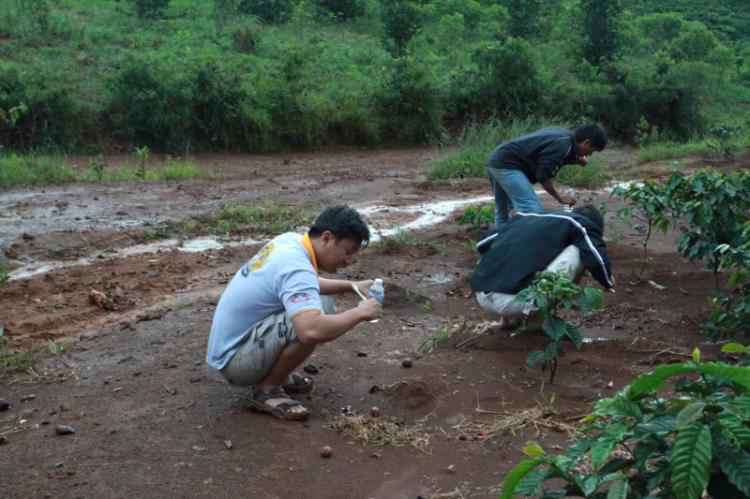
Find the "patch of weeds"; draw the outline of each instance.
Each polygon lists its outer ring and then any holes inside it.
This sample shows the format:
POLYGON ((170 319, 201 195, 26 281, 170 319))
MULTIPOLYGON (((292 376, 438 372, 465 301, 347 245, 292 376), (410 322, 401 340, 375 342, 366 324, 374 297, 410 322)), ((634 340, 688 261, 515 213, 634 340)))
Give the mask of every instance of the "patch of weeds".
POLYGON ((564 168, 561 168, 555 178, 559 183, 576 188, 588 188, 593 189, 605 187, 611 181, 612 177, 608 170, 598 158, 589 158, 588 164, 584 167, 577 165, 568 165, 564 168))
POLYGON ((162 171, 157 173, 158 179, 163 180, 181 180, 204 179, 209 179, 215 177, 213 170, 199 168, 190 161, 185 162, 178 158, 167 158, 165 166, 162 171))
POLYGON ((143 243, 157 239, 162 239, 171 237, 176 234, 183 232, 185 224, 173 221, 166 221, 160 222, 156 221, 142 220, 141 224, 150 228, 137 233, 133 236, 136 241, 143 243))
POLYGON ((76 177, 74 168, 63 164, 48 157, 38 156, 21 156, 13 154, 0 156, 0 189, 5 189, 40 186, 75 181, 76 177))
POLYGON ((614 244, 619 244, 621 240, 621 235, 618 230, 614 227, 613 226, 610 230, 610 234, 608 239, 614 244))
POLYGON ((47 248, 45 251, 46 256, 52 259, 61 260, 71 259, 75 259, 86 256, 89 252, 88 250, 72 248, 64 248, 56 247, 54 248, 47 248))
POLYGON ((313 219, 314 213, 310 210, 302 208, 296 205, 288 206, 281 206, 270 200, 263 206, 253 204, 241 205, 233 205, 219 210, 211 215, 195 218, 195 232, 203 234, 231 234, 254 233, 279 234, 295 230, 310 223, 313 219))
POLYGON ((141 148, 135 148, 135 155, 136 162, 135 169, 135 173, 138 178, 145 179, 146 177, 147 170, 146 166, 150 155, 149 147, 145 146, 141 148))
POLYGON ((64 341, 59 343, 55 343, 52 339, 48 339, 48 349, 51 354, 56 355, 69 351, 71 343, 70 341, 64 341))
POLYGON ((103 180, 104 172, 106 164, 103 154, 99 154, 94 158, 89 160, 89 167, 91 171, 96 177, 99 180, 103 180))
POLYGON ((438 345, 442 342, 450 338, 449 332, 441 326, 438 327, 436 336, 426 338, 421 345, 417 348, 416 352, 421 352, 424 350, 431 352, 437 349, 438 345))
POLYGON ((387 246, 390 244, 395 244, 400 246, 407 245, 413 245, 419 243, 415 238, 407 236, 406 231, 398 225, 396 227, 396 231, 393 235, 384 237, 379 244, 381 246, 387 246))
MULTIPOLYGON (((0 265, 0 285, 6 284, 10 279, 10 273, 7 267, 3 265, 0 265)), ((0 334, 1 337, 3 335, 1 334, 0 334)))
POLYGON ((472 249, 476 249, 477 241, 472 239, 468 239, 467 241, 463 241, 459 244, 464 248, 468 247, 472 249))
POLYGON ((434 306, 430 300, 426 300, 421 306, 422 309, 428 312, 430 312, 434 311, 434 306))
POLYGON ((33 371, 40 362, 36 355, 38 352, 37 347, 33 345, 29 346, 27 350, 19 352, 12 352, 7 344, 0 344, 0 382, 5 382, 5 376, 9 374, 18 374, 26 372, 33 371))

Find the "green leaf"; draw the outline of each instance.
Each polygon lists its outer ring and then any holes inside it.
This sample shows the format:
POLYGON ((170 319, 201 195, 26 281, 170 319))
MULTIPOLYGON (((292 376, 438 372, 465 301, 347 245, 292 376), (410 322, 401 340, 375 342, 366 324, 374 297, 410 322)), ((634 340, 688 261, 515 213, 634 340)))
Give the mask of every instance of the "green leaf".
POLYGON ((600 309, 602 305, 603 299, 603 292, 597 289, 593 288, 585 288, 584 293, 590 307, 594 309, 600 309))
MULTIPOLYGON (((631 398, 634 398, 649 392, 655 392, 662 388, 665 381, 670 377, 679 374, 693 372, 697 371, 697 367, 691 364, 670 364, 660 366, 651 373, 638 377, 631 385, 629 393, 631 398)), ((702 367, 709 365, 703 363, 702 367)))
POLYGON ((580 349, 583 343, 583 335, 577 327, 573 325, 568 325, 566 332, 567 335, 575 345, 577 349, 580 349))
POLYGON ((514 492, 518 487, 522 481, 531 470, 540 464, 546 462, 546 459, 541 457, 531 460, 526 460, 521 462, 504 477, 502 491, 498 499, 514 499, 514 492))
POLYGON ((552 361, 555 357, 558 352, 558 345, 556 341, 555 342, 551 342, 546 345, 545 348, 545 356, 548 361, 552 361))
POLYGON ((591 446, 590 457, 595 469, 599 469, 601 465, 609 456, 614 446, 625 434, 628 430, 630 426, 626 421, 607 427, 604 432, 598 436, 591 446))
POLYGON ((695 499, 701 496, 707 485, 709 478, 709 470, 712 457, 710 428, 698 422, 695 422, 678 433, 676 437, 671 458, 671 464, 672 476, 671 480, 673 492, 678 499, 695 499))
POLYGON ((547 316, 543 324, 543 329, 547 334, 551 338, 556 341, 563 337, 567 331, 567 325, 565 321, 558 317, 554 316, 547 316))
POLYGON ((537 362, 545 356, 544 351, 539 350, 533 351, 529 354, 527 358, 525 367, 528 369, 532 368, 537 362))
POLYGON ((727 343, 722 347, 721 352, 726 353, 748 353, 750 350, 745 346, 741 344, 737 343, 727 343))
POLYGON ((596 490, 599 480, 599 476, 594 474, 584 477, 583 484, 583 490, 586 497, 596 490))
POLYGON ((675 425, 677 430, 681 430, 695 421, 701 416, 703 410, 707 404, 704 402, 698 401, 688 405, 680 411, 677 416, 675 425))
POLYGON ((750 454, 744 450, 737 452, 733 452, 725 442, 718 442, 716 446, 718 451, 720 466, 723 471, 731 483, 747 496, 750 496, 750 454))
POLYGON ((531 496, 539 494, 541 491, 541 484, 547 479, 552 477, 555 473, 553 470, 543 470, 539 469, 528 473, 517 488, 515 494, 519 496, 531 496))
POLYGON ((590 448, 593 440, 588 438, 581 438, 575 443, 569 446, 566 450, 566 456, 576 460, 580 459, 590 448))
POLYGON ((546 454, 542 447, 534 442, 529 442, 521 449, 528 457, 533 457, 546 454))
POLYGON ((596 413, 600 415, 607 415, 628 416, 640 421, 642 417, 642 412, 640 407, 635 403, 628 399, 622 398, 614 398, 612 399, 608 399, 610 402, 606 404, 597 404, 596 409, 596 413))
POLYGON ((736 407, 746 418, 750 418, 750 394, 743 394, 736 398, 731 402, 732 406, 736 407))
POLYGON ((677 414, 668 414, 663 416, 653 419, 647 423, 640 424, 635 428, 635 432, 633 432, 633 440, 639 440, 652 434, 665 435, 670 432, 675 431, 677 420, 677 414))
POLYGON ((750 390, 750 367, 740 366, 732 366, 721 363, 705 363, 697 367, 699 371, 705 374, 709 374, 741 385, 750 390))
POLYGON ((627 495, 628 485, 628 481, 629 480, 625 479, 614 483, 609 490, 607 495, 607 499, 626 499, 627 495))
POLYGON ((697 348, 695 348, 692 354, 692 358, 694 363, 696 364, 700 364, 700 350, 697 348))

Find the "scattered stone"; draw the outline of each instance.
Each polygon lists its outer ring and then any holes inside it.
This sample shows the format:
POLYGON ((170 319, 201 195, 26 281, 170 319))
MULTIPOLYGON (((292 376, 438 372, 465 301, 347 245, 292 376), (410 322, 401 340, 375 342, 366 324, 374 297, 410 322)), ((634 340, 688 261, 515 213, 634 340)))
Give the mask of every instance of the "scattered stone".
POLYGON ((9 409, 10 405, 4 398, 0 398, 0 411, 4 411, 9 409))
POLYGON ((204 446, 196 445, 192 446, 193 450, 200 452, 208 450, 208 448, 204 446))
POLYGON ((35 395, 34 394, 30 394, 30 395, 23 396, 20 400, 23 402, 31 401, 31 400, 35 399, 35 395))
POLYGON ((309 364, 305 366, 304 365, 303 370, 307 373, 312 374, 316 374, 320 371, 319 370, 316 366, 312 364, 309 364))
POLYGON ((23 239, 26 240, 32 240, 36 237, 28 233, 23 233, 22 236, 23 239))
POLYGON ((320 416, 327 417, 329 414, 329 410, 327 409, 322 409, 320 413, 322 415, 320 416))
POLYGON ((333 454, 333 450, 328 446, 323 446, 320 450, 320 456, 326 458, 330 458, 333 454))
POLYGON ((374 406, 370 409, 370 413, 372 417, 379 417, 381 413, 381 411, 378 407, 374 406))
POLYGON ((231 440, 224 440, 224 443, 228 450, 233 448, 233 444, 232 444, 231 440))
POLYGON ((405 368, 411 368, 412 366, 412 360, 409 358, 404 358, 402 362, 402 366, 405 368))
POLYGON ((75 430, 71 427, 66 425, 56 425, 54 428, 55 432, 59 435, 75 434, 75 430))
POLYGON ((371 394, 375 393, 379 391, 380 391, 380 387, 378 385, 374 385, 367 391, 371 394))
POLYGON ((357 352, 356 356, 359 357, 367 357, 367 353, 363 352, 357 352))
POLYGON ((613 381, 611 381, 607 384, 607 388, 609 389, 613 389, 614 388, 614 384, 613 381))
POLYGON ((345 415, 353 415, 355 412, 354 408, 350 405, 348 405, 342 408, 342 413, 345 415))
POLYGON ((60 469, 60 468, 64 468, 66 466, 64 462, 59 462, 55 464, 54 467, 60 469))

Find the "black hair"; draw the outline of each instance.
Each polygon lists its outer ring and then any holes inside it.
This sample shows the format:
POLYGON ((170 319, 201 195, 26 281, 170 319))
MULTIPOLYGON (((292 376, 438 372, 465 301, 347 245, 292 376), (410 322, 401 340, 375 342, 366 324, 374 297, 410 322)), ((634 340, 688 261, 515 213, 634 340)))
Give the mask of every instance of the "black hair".
POLYGON ((607 144, 608 140, 606 132, 602 126, 594 123, 588 123, 578 127, 575 131, 576 141, 580 143, 588 139, 590 140, 592 145, 600 151, 604 150, 607 144))
POLYGON ((573 211, 575 213, 583 216, 590 220, 594 225, 600 229, 603 234, 604 228, 604 220, 602 215, 598 209, 594 205, 590 204, 587 204, 582 206, 574 208, 573 211))
POLYGON ((331 232, 335 239, 336 243, 343 239, 351 239, 355 241, 362 247, 366 247, 370 239, 370 232, 367 225, 356 210, 346 205, 336 205, 328 207, 321 212, 308 232, 310 238, 318 238, 323 232, 327 231, 331 232))

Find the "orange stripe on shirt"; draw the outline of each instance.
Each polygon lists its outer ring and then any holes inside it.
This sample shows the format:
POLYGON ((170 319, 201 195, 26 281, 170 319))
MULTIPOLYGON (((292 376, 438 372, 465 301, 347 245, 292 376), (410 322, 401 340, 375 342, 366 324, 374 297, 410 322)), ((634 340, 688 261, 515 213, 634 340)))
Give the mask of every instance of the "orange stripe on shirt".
POLYGON ((300 238, 303 245, 309 254, 311 259, 312 264, 317 274, 319 274, 315 255, 311 240, 310 239, 309 234, 306 234, 300 238))

